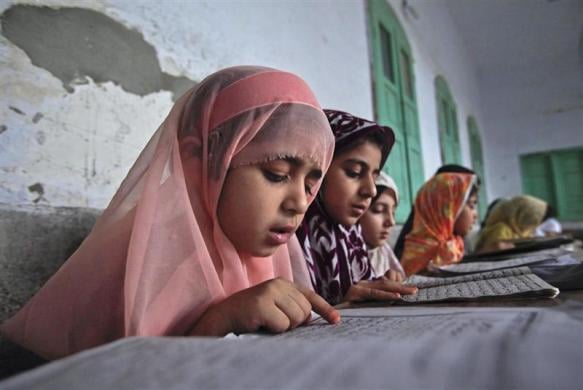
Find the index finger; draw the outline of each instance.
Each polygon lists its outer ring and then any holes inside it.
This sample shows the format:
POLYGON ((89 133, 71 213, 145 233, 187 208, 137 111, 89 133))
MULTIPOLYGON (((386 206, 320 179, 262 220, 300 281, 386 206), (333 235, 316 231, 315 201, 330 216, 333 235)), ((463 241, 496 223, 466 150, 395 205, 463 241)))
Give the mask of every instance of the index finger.
POLYGON ((323 317, 328 323, 332 324, 336 324, 340 322, 341 318, 339 312, 327 302, 320 296, 314 292, 309 290, 304 290, 300 290, 312 306, 313 311, 323 317))
POLYGON ((406 294, 413 294, 417 292, 418 288, 414 286, 405 285, 399 282, 392 281, 386 280, 382 280, 373 282, 374 288, 390 292, 406 294))

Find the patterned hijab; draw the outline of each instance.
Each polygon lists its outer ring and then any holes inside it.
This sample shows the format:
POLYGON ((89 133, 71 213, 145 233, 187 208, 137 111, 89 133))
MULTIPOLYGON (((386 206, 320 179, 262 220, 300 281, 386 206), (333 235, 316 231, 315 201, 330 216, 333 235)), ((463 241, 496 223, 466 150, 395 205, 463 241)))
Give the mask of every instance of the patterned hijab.
POLYGON ((262 67, 234 67, 212 74, 180 98, 140 155, 105 211, 81 246, 23 309, 1 326, 1 330, 6 337, 48 359, 58 358, 123 337, 140 336, 187 335, 201 314, 211 305, 234 293, 275 277, 280 277, 309 285, 309 276, 298 242, 294 240, 280 246, 272 256, 265 258, 242 257, 224 234, 217 220, 217 210, 224 181, 230 168, 285 157, 294 157, 311 160, 325 172, 331 162, 334 144, 328 122, 313 94, 305 82, 294 74, 262 67))
POLYGON ((477 179, 476 175, 460 173, 440 173, 435 176, 425 183, 419 191, 415 203, 415 213, 412 230, 406 237, 401 263, 407 275, 411 275, 423 270, 427 267, 430 261, 437 265, 441 265, 459 262, 464 255, 464 242, 462 237, 454 234, 454 225, 469 197, 473 186, 477 179))
MULTIPOLYGON (((312 284, 316 292, 332 304, 336 304, 340 302, 352 284, 362 280, 368 280, 375 277, 368 258, 366 247, 359 224, 349 227, 345 227, 330 218, 319 195, 316 200, 309 208, 302 224, 298 230, 297 235, 307 262, 312 284)), ((327 116, 336 140, 335 156, 347 149, 362 137, 375 133, 380 134, 384 140, 381 155, 381 168, 384 164, 394 143, 394 135, 392 129, 364 119, 353 116, 345 112, 330 110, 324 110, 327 116)))
MULTIPOLYGON (((395 244, 394 251, 395 255, 400 259, 403 253, 405 241, 405 237, 411 232, 413 226, 413 222, 416 208, 412 207, 408 217, 401 229, 398 237, 395 244)), ((455 164, 445 164, 436 171, 435 175, 442 173, 464 173, 475 174, 475 172, 463 166, 455 164)), ((477 179, 479 185, 479 176, 477 179)))

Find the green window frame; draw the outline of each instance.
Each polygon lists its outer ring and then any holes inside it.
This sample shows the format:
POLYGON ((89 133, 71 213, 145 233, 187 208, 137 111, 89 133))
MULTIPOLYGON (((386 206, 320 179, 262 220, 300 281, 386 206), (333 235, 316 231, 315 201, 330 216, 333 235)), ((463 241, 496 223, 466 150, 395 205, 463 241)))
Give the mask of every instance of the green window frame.
POLYGON ((472 168, 479 176, 481 181, 481 184, 479 192, 478 206, 480 219, 484 218, 488 203, 486 189, 486 184, 485 167, 483 159, 483 153, 481 139, 476 121, 473 116, 468 116, 467 121, 468 139, 469 139, 472 168))
POLYGON ((368 0, 368 14, 369 36, 371 40, 372 55, 373 96, 376 122, 389 126, 395 131, 395 143, 388 160, 383 169, 394 178, 400 193, 400 203, 396 211, 396 220, 400 223, 404 222, 408 216, 416 193, 424 182, 423 164, 415 88, 415 77, 413 69, 414 60, 411 49, 405 33, 394 12, 385 0, 368 0))
POLYGON ((436 103, 440 145, 441 151, 441 156, 443 164, 462 164, 461 152, 458 129, 457 110, 455 102, 449 88, 447 81, 441 76, 437 76, 435 79, 436 103))
POLYGON ((567 221, 583 221, 583 147, 570 148, 520 155, 520 166, 523 192, 540 198, 551 204, 555 209, 560 220, 567 221))

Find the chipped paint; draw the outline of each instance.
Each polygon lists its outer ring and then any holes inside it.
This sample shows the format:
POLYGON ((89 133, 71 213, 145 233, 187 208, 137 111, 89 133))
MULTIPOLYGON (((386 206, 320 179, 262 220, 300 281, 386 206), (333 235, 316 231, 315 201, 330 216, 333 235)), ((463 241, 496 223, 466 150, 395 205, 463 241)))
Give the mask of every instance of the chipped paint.
POLYGON ((101 13, 81 8, 54 8, 23 5, 16 5, 3 12, 1 20, 3 35, 27 54, 33 64, 46 70, 62 81, 62 85, 67 92, 73 93, 75 86, 88 84, 90 78, 97 84, 110 81, 122 87, 125 91, 143 96, 147 94, 164 90, 170 90, 176 98, 195 83, 185 77, 178 77, 162 72, 153 46, 144 40, 140 33, 130 29, 101 13))
POLYGON ((32 121, 33 123, 37 123, 42 119, 44 115, 42 113, 38 112, 33 116, 32 121))
MULTIPOLYGON (((347 96, 343 86, 335 82, 341 73, 345 82, 352 85, 368 85, 368 74, 357 70, 368 69, 367 47, 362 4, 347 2, 331 8, 328 4, 305 3, 300 6, 285 3, 267 6, 234 2, 227 7, 212 1, 181 2, 179 7, 153 0, 130 1, 108 0, 0 0, 0 14, 16 9, 42 8, 29 32, 14 24, 7 34, 3 24, 0 33, 0 125, 4 130, 0 136, 0 204, 32 204, 38 196, 28 190, 31 183, 42 183, 45 197, 52 206, 105 207, 141 150, 168 113, 179 90, 169 84, 169 80, 180 81, 183 76, 198 81, 220 68, 242 64, 257 64, 290 70, 303 76, 314 89, 323 104, 351 108, 358 114, 368 116, 371 112, 369 89, 363 88, 347 96), (58 21, 72 9, 75 15, 90 15, 81 20, 97 23, 99 28, 109 26, 138 48, 138 54, 148 53, 146 72, 154 80, 145 90, 132 90, 142 80, 125 82, 128 68, 140 74, 144 68, 134 60, 131 69, 126 62, 118 76, 108 72, 103 63, 114 65, 110 58, 119 59, 104 47, 94 53, 111 56, 106 59, 95 56, 98 66, 82 68, 75 57, 73 68, 53 69, 44 58, 39 59, 39 50, 30 39, 35 29, 45 28, 49 53, 56 38, 41 19, 53 13, 58 21), (343 70, 334 72, 321 65, 327 61, 344 64, 343 70), (312 39, 324 33, 336 38, 327 42, 312 39), (351 42, 351 57, 345 58, 345 41, 351 42), (286 32, 265 40, 266 31, 286 32), (8 106, 17 107, 25 116, 10 110, 8 106), (330 20, 336 25, 324 25, 318 21, 330 20)), ((61 44, 51 57, 71 55, 61 44)), ((81 37, 85 27, 72 20, 73 30, 81 37)), ((71 44, 75 52, 82 53, 84 40, 71 44)), ((100 37, 107 37, 108 31, 100 30, 100 37)), ((94 39, 88 43, 104 46, 94 39)))
POLYGON ((25 115, 25 113, 21 110, 18 108, 13 106, 9 106, 9 109, 16 113, 20 115, 25 115))

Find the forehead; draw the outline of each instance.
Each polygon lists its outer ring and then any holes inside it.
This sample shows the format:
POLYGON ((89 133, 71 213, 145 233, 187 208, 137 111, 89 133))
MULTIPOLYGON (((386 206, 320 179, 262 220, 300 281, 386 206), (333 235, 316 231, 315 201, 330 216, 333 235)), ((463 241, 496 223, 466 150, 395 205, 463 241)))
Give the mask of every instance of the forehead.
POLYGON ((342 152, 334 158, 334 161, 342 163, 351 160, 355 160, 355 162, 361 162, 366 164, 371 167, 374 167, 375 169, 379 168, 381 157, 381 151, 380 147, 376 144, 370 141, 366 141, 361 144, 342 152))
POLYGON ((393 193, 393 191, 389 189, 386 189, 378 196, 374 203, 376 204, 379 203, 394 205, 395 203, 395 199, 393 193))

